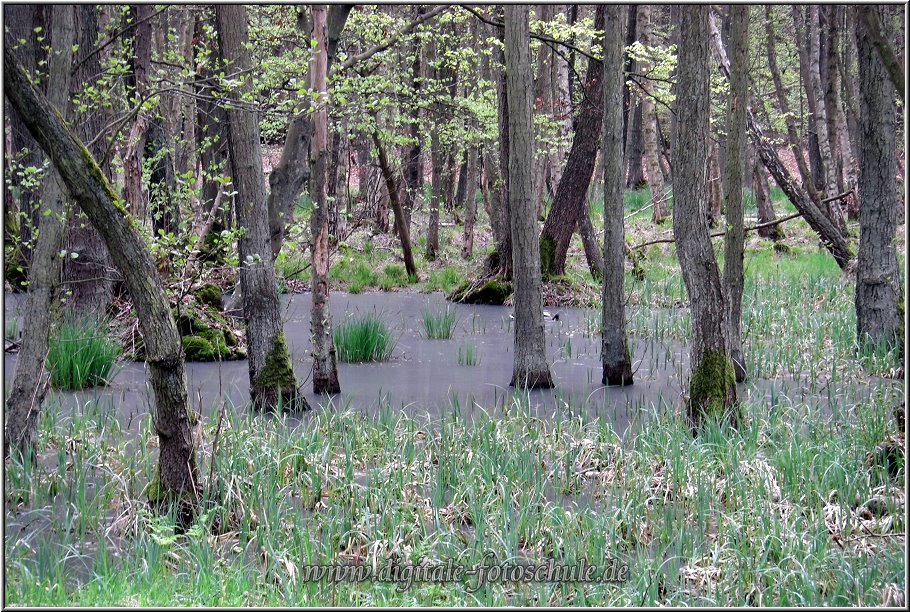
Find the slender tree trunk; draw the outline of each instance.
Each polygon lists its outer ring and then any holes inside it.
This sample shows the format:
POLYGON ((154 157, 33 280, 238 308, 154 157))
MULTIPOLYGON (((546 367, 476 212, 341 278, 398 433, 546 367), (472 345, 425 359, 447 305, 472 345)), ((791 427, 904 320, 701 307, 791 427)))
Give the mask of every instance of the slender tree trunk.
POLYGON ((625 158, 627 162, 627 175, 625 184, 626 188, 635 189, 641 188, 646 182, 643 169, 643 141, 642 132, 643 114, 642 101, 635 96, 632 101, 632 107, 630 111, 631 121, 625 152, 625 158))
MULTIPOLYGON (((146 217, 146 192, 143 188, 142 176, 147 134, 153 109, 143 109, 138 112, 128 135, 126 149, 123 157, 124 173, 124 198, 130 211, 140 220, 146 217)), ((150 20, 153 14, 154 7, 148 3, 130 6, 129 16, 136 24, 132 31, 132 54, 130 58, 131 70, 127 80, 132 97, 130 106, 138 106, 149 93, 149 72, 151 68, 152 24, 150 20)))
MULTIPOLYGON (((649 94, 646 92, 641 95, 642 119, 642 135, 644 154, 644 159, 647 170, 647 179, 653 204, 652 209, 652 219, 655 224, 663 221, 666 212, 662 203, 664 187, 664 179, 659 162, 655 105, 649 94)), ((640 5, 638 12, 638 19, 640 30, 640 42, 647 47, 653 45, 652 36, 651 9, 650 5, 640 5)), ((646 74, 650 71, 650 63, 645 61, 641 71, 646 74)))
POLYGON ((378 153, 379 163, 390 198, 395 220, 396 229, 402 248, 406 271, 409 277, 416 277, 417 271, 413 258, 409 232, 409 228, 404 209, 399 198, 400 188, 396 183, 395 176, 389 163, 385 149, 382 144, 378 132, 373 132, 373 141, 378 153))
MULTIPOLYGON (((535 82, 534 100, 535 106, 535 113, 546 116, 552 116, 553 110, 553 89, 551 81, 553 72, 552 68, 555 54, 550 48, 540 48, 540 65, 535 82)), ((532 198, 535 203, 538 218, 541 218, 544 206, 544 200, 548 167, 552 160, 552 155, 547 151, 534 151, 533 168, 533 189, 532 198)), ((553 18, 555 5, 547 4, 540 4, 535 7, 538 21, 549 23, 553 18)))
MULTIPOLYGON (((813 93, 811 80, 809 35, 806 25, 806 19, 804 7, 800 5, 792 5, 791 10, 795 43, 799 59, 800 81, 805 92, 806 108, 808 112, 807 125, 807 143, 809 163, 814 188, 820 193, 819 202, 824 198, 825 180, 815 122, 818 111, 816 107, 816 99, 813 93)), ((823 204, 818 204, 823 208, 823 204)))
MULTIPOLYGON (((808 22, 809 44, 808 48, 810 93, 815 102, 815 112, 812 118, 817 135, 824 186, 824 199, 832 197, 839 193, 837 184, 833 153, 829 136, 827 115, 828 111, 825 106, 824 91, 821 84, 820 66, 821 52, 819 46, 820 33, 819 28, 819 5, 809 5, 808 10, 808 22)), ((827 214, 842 233, 846 233, 846 223, 838 200, 832 200, 827 203, 827 214)))
MULTIPOLYGON (((511 199, 509 193, 509 183, 510 177, 509 166, 510 144, 509 113, 507 75, 501 71, 496 77, 498 100, 499 145, 499 168, 500 178, 498 187, 499 199, 498 213, 500 218, 501 238, 497 245, 498 261, 499 265, 496 271, 507 279, 511 279, 513 271, 513 250, 511 226, 511 199)), ((496 50, 503 66, 505 66, 505 59, 502 51, 496 50)), ((499 36, 503 36, 503 30, 498 30, 499 36)))
POLYGON ((328 126, 327 65, 328 61, 327 38, 327 9, 325 5, 311 5, 313 30, 310 38, 317 42, 309 71, 311 88, 319 97, 313 117, 314 130, 310 153, 311 175, 311 186, 310 193, 313 205, 310 221, 312 264, 312 294, 311 327, 313 354, 313 393, 318 394, 336 394, 340 392, 332 330, 331 316, 328 308, 329 292, 329 255, 328 202, 326 197, 328 126))
POLYGON ((740 4, 731 6, 730 56, 731 64, 730 71, 731 81, 726 113, 727 137, 726 141, 725 170, 723 176, 724 212, 726 220, 726 233, 724 239, 724 267, 723 271, 727 311, 727 335, 730 357, 733 363, 736 381, 745 381, 746 375, 741 327, 744 274, 743 266, 744 248, 743 178, 745 166, 746 122, 749 82, 749 28, 750 6, 740 4))
POLYGON ((624 274, 624 236, 623 171, 621 139, 621 93, 623 85, 621 19, 622 6, 610 5, 606 10, 605 29, 603 39, 603 104, 604 108, 601 153, 604 181, 604 262, 603 275, 602 340, 601 355, 603 370, 602 382, 606 385, 631 385, 633 380, 626 328, 624 274))
POLYGON ((514 296, 515 330, 514 364, 511 385, 532 388, 548 388, 553 386, 546 354, 538 248, 534 204, 532 200, 532 182, 530 161, 533 151, 533 134, 531 98, 533 86, 530 71, 530 36, 528 10, 527 6, 507 5, 505 9, 505 59, 509 113, 509 192, 515 292, 514 296))
POLYGON ((708 219, 709 227, 714 228, 718 225, 722 211, 721 179, 718 160, 718 148, 715 142, 709 138, 707 163, 708 171, 707 196, 708 200, 708 219))
POLYGON ((472 146, 466 150, 467 159, 466 202, 463 245, 462 248, 462 257, 469 260, 473 256, 474 227, 476 215, 477 203, 477 174, 479 159, 479 152, 477 148, 472 146))
POLYGON ((710 115, 709 24, 709 6, 681 6, 681 39, 678 58, 677 133, 673 152, 675 184, 674 189, 673 225, 681 271, 689 298, 692 323, 692 339, 690 356, 692 375, 689 386, 688 417, 693 427, 697 427, 707 418, 727 417, 735 423, 738 419, 735 407, 737 395, 734 371, 729 357, 725 335, 725 302, 720 275, 709 236, 706 205, 707 189, 704 162, 707 157, 710 115))
MULTIPOLYGON (((869 340, 899 347, 903 356, 904 321, 902 312, 903 292, 895 249, 896 209, 902 204, 896 182, 896 127, 893 94, 886 67, 876 49, 875 39, 861 26, 857 31, 859 74, 861 137, 859 186, 860 190, 860 236, 857 267, 855 302, 857 319, 857 336, 861 343, 869 340)), ((885 14, 881 6, 864 6, 858 11, 874 11, 880 20, 885 14)))
POLYGON ((184 496, 192 494, 186 501, 195 502, 199 484, 194 445, 191 430, 183 354, 179 336, 161 280, 133 220, 118 199, 100 169, 82 143, 66 125, 61 116, 29 82, 23 70, 11 55, 11 44, 7 37, 4 47, 4 86, 7 97, 20 114, 33 136, 51 159, 70 195, 86 213, 94 226, 100 231, 117 267, 121 272, 137 312, 144 343, 150 383, 155 397, 154 424, 159 437, 159 467, 155 485, 149 488, 150 501, 161 501, 173 494, 184 496))
MULTIPOLYGON (((540 249, 541 271, 544 278, 565 273, 566 257, 573 232, 587 204, 587 194, 599 148, 603 113, 602 62, 590 60, 586 77, 585 100, 582 104, 570 153, 551 208, 540 235, 540 249)), ((598 5, 595 17, 594 29, 601 30, 604 26, 604 5, 598 5)))
POLYGON ((239 277, 247 335, 251 401, 256 408, 272 409, 297 400, 305 404, 303 397, 297 394, 296 382, 283 331, 273 267, 262 165, 260 131, 256 114, 240 105, 243 94, 253 91, 249 74, 252 64, 248 48, 248 28, 245 8, 239 5, 216 5, 216 17, 220 52, 230 71, 244 75, 242 84, 230 92, 228 97, 234 104, 226 110, 228 139, 234 188, 235 213, 238 225, 247 229, 239 238, 239 277))
MULTIPOLYGON (((419 106, 414 105, 411 118, 410 133, 411 145, 407 147, 404 162, 405 180, 409 194, 408 201, 413 203, 422 195, 423 187, 423 156, 422 147, 423 131, 421 127, 421 112, 419 106)), ((414 37, 412 52, 414 57, 411 69, 411 86, 414 99, 419 99, 423 76, 422 57, 422 45, 420 37, 414 37)), ((422 16, 426 10, 422 5, 415 6, 416 17, 422 16)), ((406 210, 407 216, 410 221, 410 210, 406 210)))
MULTIPOLYGON (((63 244, 63 233, 66 223, 65 189, 57 171, 51 167, 42 187, 42 213, 39 218, 39 230, 28 273, 28 292, 21 341, 5 412, 4 457, 9 456, 12 450, 21 455, 35 455, 37 421, 48 389, 49 375, 45 369, 54 293, 59 283, 61 268, 60 250, 63 244)), ((74 35, 74 10, 72 6, 54 5, 50 9, 51 16, 50 37, 51 49, 48 73, 48 104, 65 114, 68 104, 67 95, 69 91, 74 35)))
MULTIPOLYGON (((550 181, 551 187, 559 184, 569 149, 569 138, 573 130, 573 106, 570 88, 570 69, 569 64, 564 53, 553 56, 551 77, 553 110, 557 124, 557 135, 558 145, 550 163, 550 181)), ((572 5, 558 5, 567 20, 571 21, 572 5)))
POLYGON ((432 194, 429 204, 429 216, 427 242, 425 257, 429 262, 437 259, 439 247, 439 214, 440 202, 444 197, 444 184, 443 167, 444 161, 437 127, 434 127, 431 137, 432 181, 432 194))

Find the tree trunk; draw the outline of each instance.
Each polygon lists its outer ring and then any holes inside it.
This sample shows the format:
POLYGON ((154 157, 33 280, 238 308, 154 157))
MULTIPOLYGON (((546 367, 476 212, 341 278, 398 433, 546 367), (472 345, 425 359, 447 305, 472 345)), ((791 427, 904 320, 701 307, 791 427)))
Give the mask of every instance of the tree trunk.
POLYGON ((328 307, 329 293, 329 253, 328 202, 326 198, 328 127, 327 65, 328 61, 327 38, 327 9, 325 5, 312 5, 312 27, 311 40, 316 40, 316 45, 309 72, 311 89, 318 95, 317 106, 312 118, 314 130, 310 153, 310 193, 313 205, 310 220, 312 267, 312 294, 311 327, 313 358, 313 393, 318 394, 335 394, 340 393, 330 311, 328 307))
MULTIPOLYGON (((5 412, 4 456, 9 457, 11 450, 22 456, 35 456, 36 430, 37 422, 49 384, 49 374, 45 369, 54 293, 59 283, 61 267, 61 250, 66 219, 65 189, 57 171, 51 167, 42 187, 42 213, 39 217, 39 230, 28 273, 28 292, 21 341, 5 412)), ((68 105, 67 95, 69 91, 74 35, 74 10, 71 6, 53 5, 51 9, 50 40, 52 51, 49 58, 48 81, 48 104, 65 112, 68 105)))
MULTIPOLYGON (((154 7, 149 4, 132 5, 128 13, 130 20, 136 24, 132 31, 132 54, 129 58, 130 72, 127 76, 128 95, 131 95, 130 106, 138 106, 149 94, 149 74, 151 67, 152 18, 154 7)), ((123 156, 124 187, 123 192, 128 208, 135 217, 141 219, 146 218, 146 192, 143 188, 142 178, 145 148, 150 119, 153 109, 144 108, 137 113, 127 138, 126 149, 123 156)))
POLYGON ((842 89, 840 71, 841 26, 844 20, 845 8, 838 6, 828 6, 829 18, 830 40, 826 57, 827 69, 826 107, 835 111, 829 114, 829 122, 832 122, 832 149, 840 152, 841 172, 845 180, 840 192, 854 191, 853 195, 846 199, 846 211, 849 219, 858 219, 858 213, 856 192, 858 188, 858 168, 854 151, 849 135, 847 119, 841 94, 842 89))
MULTIPOLYGON (((104 313, 110 304, 115 280, 111 272, 112 265, 111 256, 100 234, 100 228, 89 222, 84 214, 74 212, 70 217, 65 235, 66 251, 78 253, 78 259, 66 258, 63 263, 63 284, 65 289, 72 292, 72 303, 76 309, 104 313)), ((73 93, 81 92, 84 84, 94 83, 101 71, 101 53, 92 53, 99 35, 97 7, 93 5, 78 5, 76 9, 76 28, 78 48, 74 54, 75 71, 73 75, 72 87, 73 93)), ((102 135, 108 122, 107 113, 103 108, 93 108, 83 115, 75 114, 74 119, 78 135, 85 143, 98 138, 89 148, 89 153, 98 161, 106 151, 106 140, 102 135)), ((107 179, 110 180, 110 167, 105 163, 100 166, 107 179)))
POLYGON ((466 152, 467 158, 467 169, 464 234, 462 250, 462 257, 469 260, 473 254, 474 228, 477 205, 477 173, 480 153, 478 149, 472 146, 468 148, 466 152))
POLYGON ((4 87, 9 100, 19 113, 31 133, 51 159, 70 195, 85 212, 102 235, 118 269, 122 274, 139 317, 139 325, 143 336, 150 383, 155 397, 154 419, 160 447, 157 486, 149 486, 150 501, 161 501, 173 494, 180 496, 193 495, 185 501, 195 502, 199 484, 193 439, 191 431, 183 354, 179 335, 163 285, 133 220, 118 199, 103 174, 82 143, 66 125, 61 116, 29 82, 21 66, 17 65, 11 54, 11 44, 7 37, 4 52, 4 87))
MULTIPOLYGON (((410 119, 411 123, 409 130, 412 143, 405 149, 404 164, 404 173, 406 186, 409 194, 407 201, 414 203, 422 195, 423 187, 423 158, 422 147, 423 131, 421 127, 421 111, 418 105, 414 105, 410 119)), ((414 55, 410 76, 412 94, 415 100, 419 99, 423 76, 422 57, 422 45, 421 38, 415 36, 412 51, 414 55)), ((417 19, 425 13, 425 8, 418 4, 415 8, 417 19)), ((410 210, 406 210, 407 217, 410 221, 410 210)))
POLYGON ((229 63, 228 70, 244 75, 243 83, 228 93, 228 97, 234 104, 226 109, 228 140, 231 161, 235 211, 237 224, 247 229, 238 239, 240 264, 239 277, 247 336, 251 402, 259 409, 272 409, 297 400, 304 404, 305 400, 297 394, 296 382, 283 332, 273 265, 263 176, 260 133, 257 114, 239 105, 244 93, 252 92, 252 82, 248 75, 252 65, 248 48, 248 28, 245 8, 238 5, 216 5, 216 13, 219 47, 222 60, 229 63))
MULTIPOLYGON (((555 54, 551 49, 543 47, 540 50, 540 65, 535 82, 534 100, 535 108, 535 113, 550 118, 553 113, 553 88, 551 80, 553 73, 552 68, 555 54)), ((533 187, 532 198, 535 204, 538 219, 543 213, 548 169, 553 157, 548 151, 535 151, 533 161, 533 187)), ((540 4, 535 7, 535 11, 538 21, 549 23, 553 18, 555 5, 547 4, 540 4)))
POLYGON ((633 385, 633 375, 626 331, 624 273, 624 228, 623 173, 621 133, 621 93, 624 81, 622 67, 621 6, 611 4, 606 10, 605 29, 603 39, 603 121, 601 157, 604 179, 604 260, 603 275, 602 340, 601 355, 603 370, 602 383, 606 385, 633 385))
MULTIPOLYGON (((552 87, 552 103, 557 125, 557 138, 558 144, 550 162, 550 175, 551 189, 560 182, 562 173, 569 148, 568 141, 573 129, 573 105, 570 88, 570 68, 564 52, 560 54, 554 54, 550 79, 552 87)), ((572 18, 572 5, 560 5, 560 9, 570 22, 572 18)))
POLYGON ((743 183, 746 136, 746 110, 748 101, 749 77, 749 28, 750 6, 740 4, 731 6, 730 56, 731 64, 730 71, 731 81, 726 113, 727 136, 726 141, 725 169, 723 175, 724 212, 726 220, 726 232, 724 240, 724 268, 723 272, 727 311, 727 337, 730 357, 733 363, 736 381, 745 381, 746 375, 741 328, 744 275, 743 265, 744 245, 743 183))
POLYGON ((696 428, 707 418, 727 418, 735 423, 738 419, 735 407, 737 392, 733 367, 729 357, 725 335, 725 304, 720 275, 709 236, 706 205, 707 189, 705 167, 708 151, 710 112, 710 87, 708 19, 710 7, 689 5, 681 8, 681 39, 678 58, 677 79, 677 133, 673 152, 675 184, 674 188, 673 227, 680 267, 689 298, 692 323, 692 337, 690 357, 692 374, 689 386, 688 413, 689 423, 696 428))
POLYGON ((439 214, 440 202, 444 197, 444 183, 443 168, 444 162, 437 125, 432 128, 431 143, 432 175, 432 193, 429 205, 429 215, 426 251, 425 255, 428 262, 437 259, 439 247, 439 214))
POLYGON ((510 385, 531 388, 548 388, 553 386, 546 353, 539 260, 534 204, 532 197, 531 161, 533 153, 533 134, 531 97, 533 86, 530 69, 530 34, 527 6, 507 5, 505 9, 505 59, 509 114, 509 178, 510 220, 513 250, 515 335, 513 375, 510 385))
MULTIPOLYGON (((644 92, 641 97, 642 127, 642 135, 644 154, 644 159, 647 170, 647 179, 652 202, 652 219, 654 223, 661 223, 666 215, 662 202, 664 189, 664 178, 660 167, 659 160, 656 118, 654 103, 648 92, 644 92)), ((647 47, 653 45, 652 36, 651 9, 650 5, 640 5, 638 12, 638 19, 640 30, 640 43, 647 47)), ((645 61, 640 72, 647 74, 650 69, 650 63, 645 61)))
MULTIPOLYGON (((857 336, 860 342, 871 341, 899 347, 903 356, 904 323, 902 314, 903 292, 895 249, 896 209, 902 204, 896 182, 896 126, 893 94, 886 67, 876 50, 875 39, 861 26, 857 31, 859 72, 861 137, 859 186, 860 194, 860 236, 857 267, 855 302, 857 321, 857 336)), ((880 20, 884 14, 882 7, 865 6, 858 11, 874 11, 880 20)))
POLYGON ((800 80, 806 95, 806 107, 808 111, 807 126, 807 144, 810 170, 814 188, 820 193, 819 202, 824 198, 825 185, 817 132, 815 128, 815 117, 817 116, 816 99, 813 93, 809 66, 810 62, 810 56, 808 34, 805 22, 805 14, 803 6, 792 5, 791 10, 795 43, 799 60, 800 80))
MULTIPOLYGON (((845 269, 849 264, 853 256, 845 237, 837 229, 829 219, 798 184, 780 160, 774 147, 765 137, 751 108, 747 108, 747 126, 752 143, 763 163, 778 184, 812 229, 818 234, 826 248, 831 252, 841 269, 845 269)), ((722 73, 729 79, 730 71, 727 56, 714 20, 710 19, 710 31, 713 50, 722 73)))
MULTIPOLYGON (((509 169, 510 141, 508 92, 507 77, 503 70, 496 77, 498 105, 499 153, 498 209, 499 221, 501 229, 501 240, 497 243, 498 269, 490 272, 501 274, 507 280, 512 278, 513 268, 513 252, 511 224, 511 199, 509 193, 509 186, 510 174, 509 169)), ((505 60, 503 52, 497 47, 496 53, 505 67, 505 60)), ((498 35, 503 37, 503 31, 498 29, 498 35)))
POLYGON ((721 179, 718 160, 718 148, 715 142, 709 138, 708 147, 707 169, 708 173, 707 193, 708 203, 708 212, 707 212, 709 227, 714 228, 718 225, 722 211, 721 179))
POLYGON ((903 62, 896 55, 893 48, 883 33, 881 25, 886 15, 879 16, 872 7, 857 7, 857 29, 862 31, 863 35, 869 38, 870 42, 874 46, 878 56, 885 66, 888 77, 892 83, 900 99, 904 101, 905 83, 905 70, 903 62))
POLYGON ((630 131, 628 135, 625 153, 627 172, 625 187, 631 189, 638 189, 646 183, 643 168, 643 139, 642 134, 643 112, 641 100, 637 98, 633 98, 632 102, 630 131))
MULTIPOLYGON (((810 5, 808 9, 809 57, 809 68, 810 94, 815 102, 815 113, 810 119, 814 124, 817 135, 823 179, 825 188, 823 200, 839 194, 830 137, 829 139, 827 111, 825 104, 824 91, 821 84, 820 66, 821 52, 819 46, 819 5, 810 5)), ((841 233, 846 233, 846 224, 839 200, 832 200, 827 203, 827 213, 841 233)))
MULTIPOLYGON (((602 62, 590 59, 586 76, 585 93, 570 153, 551 208, 540 235, 540 249, 541 271, 544 278, 564 274, 567 254, 573 232, 587 204, 587 194, 599 148, 603 113, 602 62)), ((601 31, 604 26, 604 5, 599 5, 596 10, 594 28, 601 31)))
POLYGON ((379 167, 382 171, 383 176, 392 206, 392 211, 395 216, 395 229, 398 233, 398 239, 401 244, 401 251, 405 269, 410 277, 417 277, 417 268, 414 264, 414 257, 411 251, 411 237, 407 219, 399 195, 402 191, 400 186, 396 184, 395 175, 390 164, 378 132, 373 132, 373 142, 379 155, 379 167))
POLYGON ((589 210, 584 210, 579 220, 577 229, 582 241, 583 248, 590 273, 595 280, 599 280, 603 278, 605 265, 601 247, 598 243, 596 231, 591 220, 589 210))

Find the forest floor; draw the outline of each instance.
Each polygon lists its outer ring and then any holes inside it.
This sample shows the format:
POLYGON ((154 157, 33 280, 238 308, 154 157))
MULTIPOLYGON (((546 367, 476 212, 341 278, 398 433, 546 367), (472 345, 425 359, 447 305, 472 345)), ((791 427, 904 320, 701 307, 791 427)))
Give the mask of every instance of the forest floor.
MULTIPOLYGON (((619 419, 618 409, 592 410, 579 391, 542 407, 533 394, 505 391, 476 405, 455 396, 428 421, 420 407, 380 400, 368 411, 360 399, 317 407, 304 415, 258 416, 230 404, 203 412, 198 431, 204 510, 190 529, 178 534, 174 516, 156 516, 139 500, 156 464, 157 442, 147 408, 126 421, 114 402, 80 396, 76 409, 53 394, 40 418, 37 465, 8 464, 6 474, 6 603, 14 605, 569 605, 903 605, 905 596, 905 479, 902 410, 904 387, 902 366, 894 352, 856 348, 852 279, 843 275, 800 218, 786 223, 786 250, 749 234, 743 319, 748 381, 738 387, 745 422, 739 431, 713 424, 694 439, 681 416, 689 313, 672 243, 644 247, 643 276, 627 275, 629 331, 641 370, 633 388, 635 419, 619 419), (489 550, 498 561, 607 564, 613 558, 629 566, 628 580, 617 583, 415 583, 408 589, 381 582, 314 582, 304 580, 307 564, 343 563, 381 566, 390 556, 404 562, 490 563, 489 550), (661 398, 647 396, 657 376, 665 386, 671 375, 679 380, 661 398)), ((333 291, 449 291, 475 271, 491 246, 484 223, 479 224, 473 261, 460 258, 460 226, 441 229, 442 254, 435 263, 423 262, 423 237, 415 240, 420 280, 409 285, 393 241, 359 230, 334 254, 333 291)), ((596 307, 598 293, 576 237, 562 291, 551 290, 548 310, 569 315, 547 323, 554 368, 571 377, 577 360, 596 373, 577 384, 597 391, 596 311, 566 305, 596 307)), ((498 376, 510 367, 491 345, 509 341, 508 309, 462 311, 460 333, 438 349, 418 343, 413 320, 422 306, 442 307, 441 295, 399 295, 402 353, 398 368, 436 359, 451 360, 457 347, 475 341, 481 350, 476 376, 498 376)), ((660 238, 671 226, 654 228, 648 211, 634 213, 648 198, 628 193, 627 241, 634 245, 660 238)), ((278 261, 284 289, 305 289, 309 270, 290 274, 307 262, 290 247, 278 261)), ((342 311, 379 306, 383 294, 335 295, 342 311)), ((220 381, 245 376, 244 362, 206 366, 220 381)), ((793 211, 776 191, 778 215, 793 211)), ((377 382, 397 365, 377 366, 377 382)), ((418 212, 415 236, 425 235, 418 212)), ((905 257, 905 236, 900 235, 901 264, 905 257)))

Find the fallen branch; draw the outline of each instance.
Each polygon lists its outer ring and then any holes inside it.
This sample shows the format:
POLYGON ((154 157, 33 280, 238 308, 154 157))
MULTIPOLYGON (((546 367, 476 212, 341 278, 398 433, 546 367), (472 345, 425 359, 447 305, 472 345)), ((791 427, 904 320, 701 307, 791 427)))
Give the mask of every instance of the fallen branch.
MULTIPOLYGON (((772 221, 762 223, 744 228, 744 232, 748 232, 776 225, 801 216, 800 212, 792 214, 772 221)), ((673 243, 677 240, 674 238, 666 238, 664 239, 658 239, 646 242, 630 247, 629 250, 634 250, 655 244, 668 243, 673 243)), ((721 237, 725 235, 727 231, 721 231, 710 234, 711 238, 721 237)))

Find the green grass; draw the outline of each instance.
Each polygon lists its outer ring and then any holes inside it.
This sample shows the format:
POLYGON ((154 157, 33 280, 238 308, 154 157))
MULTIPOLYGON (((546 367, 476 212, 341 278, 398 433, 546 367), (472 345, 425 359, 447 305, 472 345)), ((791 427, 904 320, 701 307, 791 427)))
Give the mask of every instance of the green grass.
POLYGON ((107 322, 97 317, 78 317, 68 315, 52 329, 49 339, 47 366, 51 376, 51 386, 60 389, 81 389, 95 385, 104 384, 120 352, 119 343, 109 334, 107 322))
POLYGON ((480 364, 480 357, 476 346, 473 343, 469 342, 458 347, 457 360, 459 365, 468 366, 476 366, 480 364))
POLYGON ((462 282, 462 274, 456 266, 447 266, 440 268, 435 268, 428 271, 428 278, 423 289, 428 292, 441 291, 447 294, 449 293, 462 282))
POLYGON ((4 338, 9 341, 16 341, 19 337, 19 328, 18 319, 14 318, 10 318, 7 322, 5 326, 4 333, 4 338))
POLYGON ((334 331, 334 343, 338 359, 343 362, 385 361, 389 358, 395 346, 396 342, 388 326, 377 314, 369 313, 349 318, 336 327, 334 331))
POLYGON ((451 339, 456 323, 456 309, 448 304, 439 310, 431 310, 427 308, 423 310, 422 319, 425 334, 428 339, 451 339))

